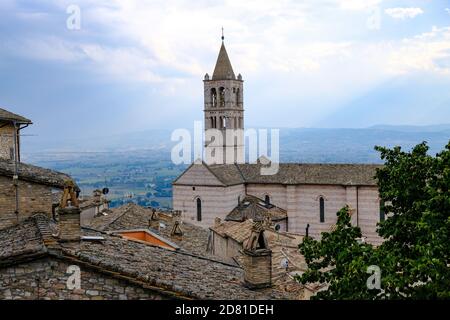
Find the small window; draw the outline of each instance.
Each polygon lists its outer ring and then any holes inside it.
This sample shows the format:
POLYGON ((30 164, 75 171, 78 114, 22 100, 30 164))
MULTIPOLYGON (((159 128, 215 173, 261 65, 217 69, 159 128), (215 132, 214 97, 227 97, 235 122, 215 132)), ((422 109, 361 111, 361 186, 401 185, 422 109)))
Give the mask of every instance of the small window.
POLYGON ((270 205, 270 197, 271 196, 267 195, 265 197, 265 203, 266 205, 270 205))
POLYGON ((194 187, 192 187, 192 190, 195 191, 197 189, 194 187))
POLYGON ((197 198, 196 202, 197 204, 197 221, 202 221, 202 202, 200 198, 197 198))
POLYGON ((319 200, 320 210, 320 222, 323 223, 325 222, 325 213, 324 198, 322 197, 321 196, 319 200))
POLYGON ((385 221, 385 205, 383 201, 381 199, 380 201, 380 222, 385 221))

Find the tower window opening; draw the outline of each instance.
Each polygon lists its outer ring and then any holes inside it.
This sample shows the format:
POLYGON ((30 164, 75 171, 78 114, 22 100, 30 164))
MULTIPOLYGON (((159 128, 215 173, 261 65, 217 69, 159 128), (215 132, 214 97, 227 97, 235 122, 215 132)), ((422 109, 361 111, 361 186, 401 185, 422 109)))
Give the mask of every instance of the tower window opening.
POLYGON ((217 107, 217 93, 215 88, 212 88, 211 91, 211 99, 212 107, 217 107))
POLYGON ((224 107, 225 105, 225 89, 224 87, 220 87, 219 90, 219 103, 220 107, 224 107))

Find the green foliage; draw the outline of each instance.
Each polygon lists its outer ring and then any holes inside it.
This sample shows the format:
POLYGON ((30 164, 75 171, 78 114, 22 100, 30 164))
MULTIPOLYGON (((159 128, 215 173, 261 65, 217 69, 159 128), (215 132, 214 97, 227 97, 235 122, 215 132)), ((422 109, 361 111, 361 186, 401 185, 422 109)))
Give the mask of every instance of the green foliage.
POLYGON ((376 147, 385 163, 384 168, 377 170, 377 175, 380 197, 385 204, 385 211, 389 213, 385 221, 379 223, 378 232, 385 241, 378 247, 358 243, 356 239, 361 236, 360 229, 351 225, 347 207, 338 212, 338 224, 333 232, 323 233, 320 242, 307 237, 299 247, 301 253, 305 256, 309 270, 297 279, 303 283, 315 282, 328 283, 328 290, 319 293, 315 298, 322 299, 426 299, 450 298, 450 142, 442 152, 433 157, 427 154, 428 147, 425 142, 413 148, 412 152, 403 152, 399 146, 392 149, 376 147), (378 265, 381 270, 381 290, 367 288, 366 281, 369 276, 366 272, 369 265, 378 265))

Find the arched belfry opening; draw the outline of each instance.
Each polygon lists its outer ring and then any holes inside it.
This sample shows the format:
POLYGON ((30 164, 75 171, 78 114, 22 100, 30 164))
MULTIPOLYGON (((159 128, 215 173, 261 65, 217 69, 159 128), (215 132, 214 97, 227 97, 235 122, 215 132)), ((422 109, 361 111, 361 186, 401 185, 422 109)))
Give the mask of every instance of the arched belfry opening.
POLYGON ((213 108, 216 108, 217 106, 217 92, 215 88, 212 88, 211 91, 211 104, 213 108))
POLYGON ((219 106, 222 108, 226 107, 225 106, 225 89, 224 87, 220 87, 219 90, 219 106))

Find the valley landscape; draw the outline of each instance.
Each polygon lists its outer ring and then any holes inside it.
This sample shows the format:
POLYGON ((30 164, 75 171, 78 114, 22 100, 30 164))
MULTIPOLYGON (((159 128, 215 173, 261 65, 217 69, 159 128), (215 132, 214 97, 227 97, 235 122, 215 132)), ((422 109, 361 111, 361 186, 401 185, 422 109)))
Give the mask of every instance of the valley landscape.
MULTIPOLYGON (((171 160, 171 149, 177 143, 170 140, 171 130, 150 130, 148 131, 105 137, 59 142, 55 140, 37 143, 38 137, 31 137, 24 140, 24 158, 26 162, 64 172, 75 178, 81 189, 83 195, 90 195, 94 189, 110 188, 108 197, 111 201, 111 207, 115 207, 131 202, 141 205, 168 209, 172 209, 172 181, 186 169, 188 165, 174 165, 171 160)), ((280 162, 328 163, 382 163, 378 153, 374 149, 375 145, 391 147, 398 145, 407 150, 423 141, 427 141, 430 147, 430 154, 435 154, 445 146, 450 137, 450 125, 418 126, 397 126, 380 125, 367 128, 330 129, 318 128, 290 128, 280 129, 280 162)))

